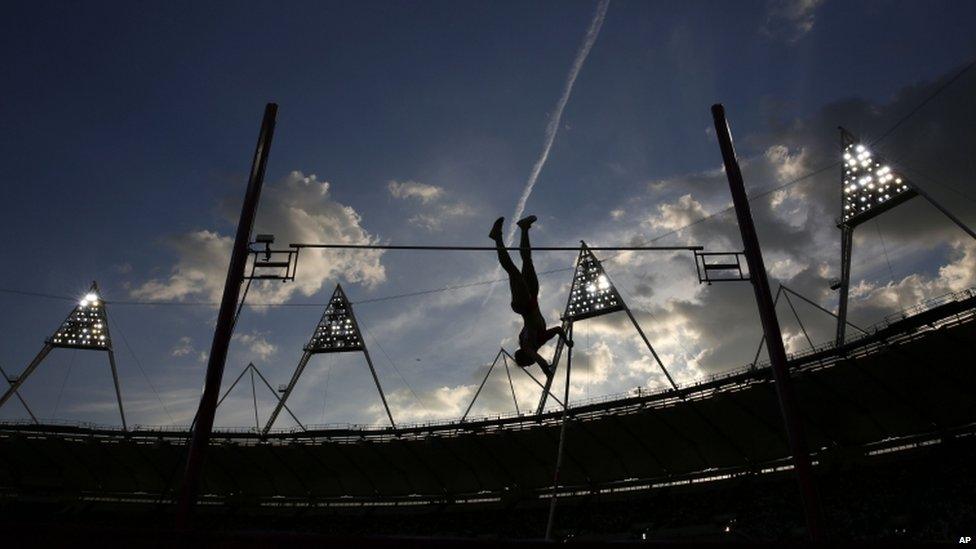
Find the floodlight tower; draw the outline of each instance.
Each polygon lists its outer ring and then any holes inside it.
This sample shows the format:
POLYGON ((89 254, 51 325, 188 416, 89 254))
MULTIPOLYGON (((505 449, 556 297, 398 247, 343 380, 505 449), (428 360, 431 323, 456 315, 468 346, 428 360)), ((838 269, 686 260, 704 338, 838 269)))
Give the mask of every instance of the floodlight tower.
POLYGON ((845 338, 854 232, 857 226, 917 196, 921 196, 938 209, 971 237, 976 238, 976 233, 922 189, 892 168, 884 159, 850 132, 840 126, 843 161, 842 173, 841 214, 837 225, 841 232, 841 277, 831 288, 839 291, 838 318, 835 345, 842 346, 845 338))
POLYGON ((326 309, 304 349, 304 352, 290 380, 263 430, 263 434, 267 434, 272 427, 312 356, 318 354, 352 352, 362 352, 364 356, 392 427, 396 426, 374 366, 361 334, 360 328, 353 312, 352 305, 338 283, 326 309))
POLYGON ((18 389, 45 359, 54 348, 64 348, 107 352, 123 428, 127 429, 112 343, 108 325, 108 320, 105 304, 98 291, 97 283, 93 281, 89 290, 55 332, 46 340, 44 345, 22 374, 13 379, 7 378, 10 386, 0 399, 0 408, 15 394, 19 397, 18 389))
MULTIPOLYGON (((561 318, 564 331, 570 334, 573 323, 621 311, 626 313, 636 331, 640 336, 655 361, 666 377, 672 389, 677 389, 677 385, 670 373, 666 368, 630 309, 620 295, 601 262, 584 242, 582 241, 565 310, 561 318)), ((564 340, 559 338, 549 372, 545 372, 547 378, 536 411, 540 415, 545 407, 560 358, 564 348, 564 340)))

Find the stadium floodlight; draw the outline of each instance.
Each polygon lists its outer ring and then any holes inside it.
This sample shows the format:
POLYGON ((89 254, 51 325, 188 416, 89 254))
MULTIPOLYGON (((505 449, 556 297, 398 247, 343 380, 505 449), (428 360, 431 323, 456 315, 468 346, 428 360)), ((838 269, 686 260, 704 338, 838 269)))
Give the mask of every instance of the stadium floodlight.
POLYGON ((842 172, 842 210, 839 225, 853 226, 868 220, 916 195, 915 189, 881 157, 860 141, 852 134, 842 128, 843 165, 842 172))
POLYGON ((104 307, 97 292, 97 287, 93 284, 92 289, 80 300, 78 304, 51 337, 46 342, 55 347, 107 350, 111 349, 111 341, 107 328, 107 318, 104 307))
POLYGON ((579 256, 567 306, 563 317, 563 321, 575 321, 624 310, 624 302, 606 274, 601 263, 584 244, 581 249, 579 256))
POLYGON ((351 306, 341 286, 337 286, 328 305, 304 350, 311 353, 334 353, 339 352, 362 351, 364 347, 362 336, 353 316, 351 306))
POLYGON ((9 399, 36 369, 54 348, 64 348, 101 351, 107 352, 115 389, 123 430, 127 429, 111 338, 109 332, 105 302, 100 298, 97 283, 93 282, 90 289, 79 301, 75 307, 54 333, 46 339, 41 350, 12 385, 9 390, 0 397, 0 407, 9 399))
POLYGON ((853 247, 853 232, 857 226, 918 195, 919 191, 879 155, 855 136, 843 128, 839 128, 841 133, 842 159, 842 171, 841 214, 837 225, 841 230, 841 276, 838 282, 830 284, 831 289, 839 290, 838 319, 836 330, 835 344, 839 346, 845 342, 847 307, 853 247))
MULTIPOLYGON (((620 311, 626 312, 629 319, 673 389, 678 389, 676 384, 634 316, 618 292, 603 266, 586 243, 581 241, 581 245, 566 307, 561 319, 564 332, 571 334, 573 323, 620 311)), ((546 379, 536 413, 541 414, 545 407, 564 345, 563 339, 558 339, 551 364, 551 371, 546 373, 546 379)))
POLYGON ((396 425, 386 399, 374 366, 361 334, 352 306, 342 288, 338 284, 308 343, 304 347, 304 352, 287 386, 278 388, 282 395, 276 407, 269 418, 263 430, 264 435, 271 429, 312 356, 316 354, 351 352, 362 352, 365 358, 391 424, 395 429, 396 425))

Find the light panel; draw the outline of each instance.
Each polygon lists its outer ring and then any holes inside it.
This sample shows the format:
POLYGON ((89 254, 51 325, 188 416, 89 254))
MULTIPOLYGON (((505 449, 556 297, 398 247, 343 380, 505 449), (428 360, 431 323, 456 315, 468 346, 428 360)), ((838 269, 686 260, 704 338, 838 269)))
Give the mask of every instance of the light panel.
POLYGON ((341 287, 337 285, 336 289, 311 338, 305 348, 306 351, 314 353, 331 353, 336 352, 359 351, 364 349, 363 339, 353 316, 351 306, 341 287))
POLYGON ((107 326, 107 317, 104 305, 97 292, 95 285, 83 298, 54 334, 46 342, 57 347, 62 347, 103 350, 111 349, 111 341, 107 326))
POLYGON ((624 304, 617 291, 606 274, 600 262, 584 244, 581 250, 577 263, 568 303, 563 319, 574 321, 619 311, 624 309, 624 304))
POLYGON ((865 145, 850 137, 844 147, 842 175, 843 186, 842 193, 842 209, 841 219, 844 224, 853 224, 868 218, 893 205, 895 201, 906 198, 910 195, 914 196, 914 191, 906 180, 865 145))

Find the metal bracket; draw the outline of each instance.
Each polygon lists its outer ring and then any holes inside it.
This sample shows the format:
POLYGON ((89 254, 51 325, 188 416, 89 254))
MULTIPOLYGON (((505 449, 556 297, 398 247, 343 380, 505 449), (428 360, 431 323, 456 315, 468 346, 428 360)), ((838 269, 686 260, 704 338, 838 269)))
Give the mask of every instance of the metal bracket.
POLYGON ((270 247, 274 242, 274 235, 258 234, 255 242, 250 243, 248 247, 248 253, 253 256, 252 267, 249 274, 245 274, 244 279, 257 280, 278 280, 285 282, 294 280, 296 274, 299 249, 294 247, 274 250, 270 247))
POLYGON ((714 252, 694 251, 697 272, 700 283, 712 284, 714 282, 739 281, 750 281, 749 273, 743 272, 742 263, 744 252, 714 252), (714 258, 711 262, 707 261, 709 257, 714 258))

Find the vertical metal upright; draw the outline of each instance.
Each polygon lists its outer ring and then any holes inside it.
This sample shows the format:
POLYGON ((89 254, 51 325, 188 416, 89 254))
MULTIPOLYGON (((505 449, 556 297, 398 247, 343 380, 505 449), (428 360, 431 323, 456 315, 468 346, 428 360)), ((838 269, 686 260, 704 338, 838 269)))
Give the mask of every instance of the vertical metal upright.
POLYGON ((841 273, 839 293, 835 346, 839 347, 844 344, 846 334, 847 318, 847 314, 853 245, 853 238, 854 226, 846 224, 840 225, 841 233, 841 273))
POLYGON ((276 121, 277 105, 269 102, 265 109, 262 124, 253 158, 249 179, 240 215, 211 347, 203 392, 195 418, 186 464, 178 499, 176 525, 178 529, 188 528, 191 513, 196 499, 207 448, 209 444, 227 354, 235 323, 235 317, 247 260, 249 242, 259 202, 276 121))
POLYGON ((573 321, 569 319, 566 338, 570 342, 567 351, 566 377, 564 391, 563 412, 558 443, 552 490, 545 536, 545 541, 552 541, 552 536, 554 525, 558 486, 563 459, 569 414, 569 402, 573 344, 573 321))
POLYGON ((823 540, 821 510, 803 428, 788 369, 786 354, 757 235, 753 221, 743 180, 723 106, 718 103, 711 108, 717 137, 719 142, 747 261, 750 277, 754 290, 771 364, 779 402, 787 433, 795 470, 800 487, 809 536, 815 541, 823 540))

